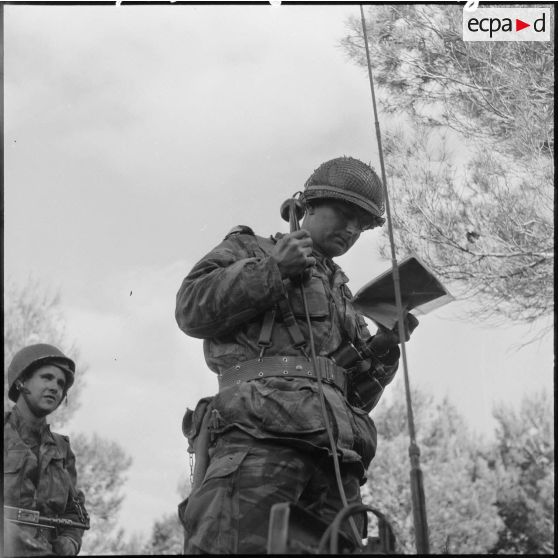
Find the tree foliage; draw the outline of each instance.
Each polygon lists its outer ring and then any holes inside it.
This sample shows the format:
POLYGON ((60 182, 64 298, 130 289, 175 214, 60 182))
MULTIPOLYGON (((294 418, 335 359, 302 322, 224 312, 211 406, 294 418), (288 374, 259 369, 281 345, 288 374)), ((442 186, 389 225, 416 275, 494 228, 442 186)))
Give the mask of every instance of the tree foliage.
MULTIPOLYGON (((399 5, 372 6, 368 9, 367 26, 374 75, 388 131, 384 136, 387 183, 394 209, 394 226, 398 245, 404 253, 415 252, 442 277, 450 281, 460 297, 469 296, 481 301, 471 312, 471 317, 500 318, 531 322, 553 313, 553 226, 554 140, 553 114, 554 42, 463 42, 462 37, 462 7, 447 5, 399 5)), ((363 66, 366 61, 360 18, 348 21, 350 30, 342 43, 350 59, 363 66)))
POLYGON ((394 204, 393 221, 401 245, 406 253, 417 253, 442 277, 450 281, 454 295, 472 302, 469 315, 497 323, 503 320, 532 322, 551 313, 553 302, 553 218, 549 211, 552 204, 552 194, 546 187, 547 182, 539 176, 511 176, 502 158, 488 152, 475 156, 464 169, 462 177, 442 142, 435 140, 431 131, 418 126, 413 132, 404 134, 398 131, 386 138, 387 167, 392 185, 399 203, 394 204), (403 144, 406 148, 404 159, 399 155, 403 144))
MULTIPOLYGON (((151 536, 147 543, 143 548, 142 554, 151 555, 171 555, 182 554, 184 546, 184 530, 178 518, 177 513, 165 515, 155 522, 153 526, 151 536)), ((178 480, 177 491, 181 502, 190 493, 191 489, 190 479, 185 475, 178 480)))
POLYGON ((7 373, 8 367, 15 353, 27 345, 38 343, 45 343, 54 345, 76 362, 75 382, 70 391, 66 402, 62 403, 55 413, 48 419, 54 429, 66 423, 79 407, 79 396, 85 384, 84 377, 87 368, 79 359, 79 352, 74 343, 68 340, 65 328, 65 321, 60 305, 60 297, 58 293, 54 293, 45 288, 35 278, 29 278, 27 282, 22 285, 9 283, 5 286, 4 303, 4 409, 11 408, 12 402, 7 398, 8 388, 8 382, 7 373))
MULTIPOLYGON (((455 408, 447 401, 435 405, 433 398, 416 390, 413 394, 413 405, 418 444, 421 450, 421 468, 423 472, 429 529, 430 549, 432 553, 485 553, 496 543, 498 531, 503 525, 496 508, 495 474, 490 470, 485 459, 478 452, 478 447, 455 408)), ((410 463, 407 457, 409 442, 407 431, 405 400, 402 385, 399 381, 394 387, 393 403, 381 406, 374 417, 378 430, 378 452, 368 472, 369 479, 363 491, 364 501, 386 514, 395 531, 398 553, 415 553, 414 530, 411 501, 411 489, 409 477, 410 463)))
MULTIPOLYGON (((467 42, 462 40, 462 6, 397 4, 379 7, 369 7, 367 29, 371 50, 371 59, 377 83, 391 93, 383 105, 390 112, 405 110, 418 122, 431 126, 449 126, 464 136, 492 144, 495 149, 521 159, 529 159, 533 154, 552 155, 554 134, 553 117, 554 41, 534 42, 467 42)), ((350 57, 362 66, 366 64, 360 19, 351 18, 349 24, 352 32, 342 41, 350 57)))
POLYGON ((183 553, 184 545, 184 533, 183 528, 179 521, 177 513, 164 515, 161 519, 156 521, 153 527, 151 537, 149 541, 144 547, 142 553, 146 555, 179 555, 183 553))
POLYGON ((71 441, 74 452, 77 456, 76 463, 80 487, 86 495, 86 504, 91 516, 91 529, 84 534, 82 550, 82 554, 120 554, 126 549, 123 537, 123 529, 117 529, 117 519, 124 497, 121 490, 126 480, 125 474, 131 465, 132 460, 117 443, 103 439, 96 434, 88 435, 80 434, 72 437, 71 441))
POLYGON ((498 477, 497 503, 506 528, 500 533, 499 540, 491 552, 513 554, 554 554, 554 439, 552 413, 553 409, 551 398, 544 391, 524 398, 519 412, 501 405, 496 408, 495 415, 498 422, 496 452, 493 465, 498 477))
MULTIPOLYGON (((421 451, 420 463, 423 473, 431 552, 456 554, 517 553, 553 553, 554 500, 553 495, 554 462, 552 440, 552 410, 549 398, 545 394, 524 397, 519 414, 513 408, 502 405, 495 409, 494 414, 499 424, 494 442, 487 442, 471 434, 455 407, 447 399, 439 403, 421 391, 415 390, 412 395, 417 441, 421 451)), ((398 553, 415 553, 414 530, 411 502, 409 446, 405 400, 401 381, 394 385, 392 402, 383 401, 374 416, 378 432, 378 452, 368 471, 368 481, 363 490, 364 502, 384 513, 394 528, 398 553)))

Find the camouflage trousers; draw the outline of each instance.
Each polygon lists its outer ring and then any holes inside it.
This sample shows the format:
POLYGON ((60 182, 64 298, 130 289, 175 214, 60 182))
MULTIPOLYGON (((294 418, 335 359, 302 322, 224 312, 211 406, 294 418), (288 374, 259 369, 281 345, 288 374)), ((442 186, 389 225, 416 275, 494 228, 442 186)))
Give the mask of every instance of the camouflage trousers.
MULTIPOLYGON (((343 507, 339 494, 331 457, 326 454, 318 455, 275 443, 256 439, 244 434, 228 433, 220 437, 210 452, 210 462, 202 484, 192 492, 181 512, 181 518, 185 531, 185 554, 266 554, 270 508, 277 503, 290 502, 298 505, 317 516, 329 524, 343 507)), ((348 467, 342 470, 343 484, 348 504, 361 502, 359 476, 348 467)), ((364 517, 354 516, 358 529, 363 533, 364 517)), ((355 540, 347 524, 344 532, 350 539, 355 540)))

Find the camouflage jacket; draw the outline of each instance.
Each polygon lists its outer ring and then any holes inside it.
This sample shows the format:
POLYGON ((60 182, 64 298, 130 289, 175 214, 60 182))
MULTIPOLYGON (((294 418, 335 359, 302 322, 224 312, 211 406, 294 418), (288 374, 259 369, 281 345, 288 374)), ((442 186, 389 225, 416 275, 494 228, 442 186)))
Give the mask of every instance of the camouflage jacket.
MULTIPOLYGON (((225 240, 199 261, 184 280, 177 295, 176 318, 179 327, 188 335, 204 339, 205 359, 210 369, 219 374, 240 362, 258 358, 260 351, 258 341, 265 312, 287 297, 301 332, 308 340, 308 329, 300 292, 289 279, 282 279, 278 267, 268 254, 281 235, 267 238, 255 236, 248 227, 238 227, 225 240)), ((217 431, 237 427, 255 437, 281 439, 290 444, 325 450, 329 447, 315 381, 304 378, 269 377, 243 383, 220 391, 213 401, 213 406, 218 412, 218 424, 212 424, 217 431)), ((364 320, 353 308, 345 274, 333 261, 316 253, 317 264, 312 271, 312 277, 305 283, 316 354, 328 357, 348 340, 360 349, 371 337, 364 320)), ((337 445, 345 463, 361 463, 366 469, 375 452, 376 434, 374 425, 367 412, 354 405, 335 387, 324 383, 324 390, 337 436, 337 445)), ((295 347, 288 329, 279 316, 273 327, 270 346, 264 356, 301 356, 300 350, 295 347)), ((397 368, 399 352, 397 347, 389 356, 378 377, 382 386, 390 382, 397 368)))
MULTIPOLYGON (((82 521, 78 509, 85 515, 84 494, 76 489, 76 478, 75 457, 70 447, 69 439, 65 436, 52 432, 46 421, 41 430, 40 436, 39 459, 26 441, 25 425, 16 408, 4 414, 4 504, 13 507, 39 511, 42 516, 67 519, 78 522, 82 521), (80 503, 77 507, 75 500, 80 503)), ((51 541, 58 536, 71 537, 80 548, 83 531, 75 528, 58 528, 47 530, 51 541)))

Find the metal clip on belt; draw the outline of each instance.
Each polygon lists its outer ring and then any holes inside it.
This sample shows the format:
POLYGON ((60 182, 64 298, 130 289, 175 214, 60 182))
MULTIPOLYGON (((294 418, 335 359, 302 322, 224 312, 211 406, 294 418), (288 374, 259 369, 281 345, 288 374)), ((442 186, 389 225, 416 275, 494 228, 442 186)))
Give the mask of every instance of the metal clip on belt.
MULTIPOLYGON (((309 360, 303 357, 287 356, 274 356, 251 360, 240 363, 224 371, 218 376, 219 386, 221 390, 246 381, 270 377, 301 377, 316 380, 317 374, 309 360)), ((317 362, 323 381, 337 386, 342 392, 346 394, 346 370, 336 365, 330 358, 318 356, 317 362)))

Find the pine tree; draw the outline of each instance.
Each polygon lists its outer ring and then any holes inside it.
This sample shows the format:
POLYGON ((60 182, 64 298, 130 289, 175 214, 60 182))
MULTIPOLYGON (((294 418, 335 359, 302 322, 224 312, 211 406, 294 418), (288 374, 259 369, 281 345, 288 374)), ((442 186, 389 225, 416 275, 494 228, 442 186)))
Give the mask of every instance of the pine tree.
MULTIPOLYGON (((421 451, 421 466, 423 473, 431 553, 486 553, 498 540, 498 531, 504 527, 496 505, 496 476, 483 456, 484 446, 470 434, 463 419, 448 400, 436 404, 431 397, 415 389, 412 395, 417 441, 421 451)), ((414 532, 411 502, 410 467, 408 456, 409 437, 407 433, 405 400, 402 383, 398 381, 392 389, 392 402, 380 405, 373 416, 378 430, 378 452, 368 471, 369 479, 363 490, 364 502, 384 513, 394 529, 398 553, 415 553, 414 532)))
POLYGON ((524 397, 519 412, 505 405, 499 405, 496 409, 494 415, 498 422, 496 435, 497 441, 491 454, 492 458, 491 466, 497 475, 497 506, 506 526, 491 551, 495 553, 539 554, 554 554, 554 457, 552 407, 552 401, 547 393, 541 392, 524 397))
MULTIPOLYGON (((554 135, 553 118, 554 42, 466 42, 462 41, 462 6, 399 4, 368 7, 367 22, 372 66, 383 112, 380 116, 383 131, 387 181, 393 207, 396 244, 403 254, 417 253, 440 277, 449 281, 453 293, 472 302, 469 318, 491 321, 510 320, 526 323, 537 321, 537 335, 546 333, 553 309, 553 263, 554 135)), ((364 67, 366 61, 360 17, 348 20, 349 32, 341 42, 350 59, 364 67)))

